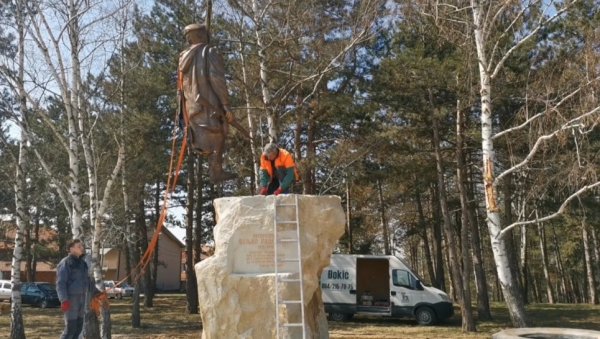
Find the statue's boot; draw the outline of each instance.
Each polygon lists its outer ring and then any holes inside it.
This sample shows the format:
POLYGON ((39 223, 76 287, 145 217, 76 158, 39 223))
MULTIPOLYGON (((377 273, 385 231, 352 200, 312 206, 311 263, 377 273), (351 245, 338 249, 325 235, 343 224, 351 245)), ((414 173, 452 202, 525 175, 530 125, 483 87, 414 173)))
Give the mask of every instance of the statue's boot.
POLYGON ((237 178, 237 175, 233 173, 225 171, 221 168, 213 171, 209 171, 209 177, 212 183, 216 184, 221 182, 224 181, 231 180, 237 178))
POLYGON ((225 171, 222 166, 222 155, 216 152, 209 156, 208 160, 209 164, 209 177, 212 183, 216 184, 220 182, 237 178, 237 176, 233 173, 225 171))

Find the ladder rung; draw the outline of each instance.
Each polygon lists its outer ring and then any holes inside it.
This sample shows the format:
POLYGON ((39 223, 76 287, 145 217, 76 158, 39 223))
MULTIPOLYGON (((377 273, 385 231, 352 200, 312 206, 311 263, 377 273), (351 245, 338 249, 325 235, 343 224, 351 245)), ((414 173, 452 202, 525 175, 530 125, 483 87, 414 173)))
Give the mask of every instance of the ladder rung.
POLYGON ((286 301, 282 301, 281 303, 286 304, 300 304, 301 302, 301 300, 284 300, 286 301))
POLYGON ((278 225, 279 224, 296 224, 299 222, 295 221, 276 221, 278 225))
POLYGON ((302 280, 300 279, 295 279, 283 278, 278 281, 283 282, 299 282, 302 280))
POLYGON ((285 207, 296 206, 296 204, 279 204, 275 206, 279 207, 285 207))
POLYGON ((304 325, 301 323, 285 323, 287 324, 283 324, 282 326, 287 327, 301 327, 304 325))
POLYGON ((278 242, 283 242, 285 243, 291 242, 295 242, 299 241, 295 238, 282 238, 278 240, 280 241, 278 242))
POLYGON ((299 260, 298 258, 294 258, 292 259, 283 259, 277 261, 279 262, 298 262, 299 260))

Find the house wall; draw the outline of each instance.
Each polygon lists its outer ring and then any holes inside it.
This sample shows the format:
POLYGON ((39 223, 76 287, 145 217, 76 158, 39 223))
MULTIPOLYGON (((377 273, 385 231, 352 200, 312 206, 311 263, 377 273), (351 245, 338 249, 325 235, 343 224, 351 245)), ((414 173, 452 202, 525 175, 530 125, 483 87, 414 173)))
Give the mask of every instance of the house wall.
POLYGON ((179 244, 169 237, 163 234, 161 234, 159 238, 158 248, 159 258, 159 263, 157 273, 156 289, 163 291, 174 291, 180 289, 181 281, 180 282, 181 274, 181 255, 182 249, 179 244))
POLYGON ((114 248, 104 255, 102 259, 102 268, 105 281, 106 280, 119 280, 117 269, 121 266, 125 266, 125 263, 120 261, 119 255, 121 251, 118 249, 114 248))

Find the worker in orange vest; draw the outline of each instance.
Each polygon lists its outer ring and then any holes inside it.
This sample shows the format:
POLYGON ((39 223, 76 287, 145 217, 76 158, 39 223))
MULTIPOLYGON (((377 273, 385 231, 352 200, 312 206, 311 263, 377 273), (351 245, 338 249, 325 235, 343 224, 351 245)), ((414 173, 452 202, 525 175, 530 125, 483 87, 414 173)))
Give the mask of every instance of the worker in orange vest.
POLYGON ((291 188, 296 180, 297 173, 295 163, 292 155, 287 151, 280 148, 274 143, 268 143, 264 148, 261 158, 260 169, 260 189, 259 194, 264 195, 268 195, 273 194, 278 195, 282 193, 286 194, 290 192, 291 188))

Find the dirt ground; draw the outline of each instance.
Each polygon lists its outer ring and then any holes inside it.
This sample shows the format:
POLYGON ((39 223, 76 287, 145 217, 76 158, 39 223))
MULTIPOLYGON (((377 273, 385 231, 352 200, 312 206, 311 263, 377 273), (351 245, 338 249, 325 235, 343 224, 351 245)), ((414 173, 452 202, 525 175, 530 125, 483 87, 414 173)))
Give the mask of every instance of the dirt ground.
MULTIPOLYGON (((473 338, 489 338, 501 329, 511 327, 506 309, 500 304, 494 304, 493 309, 494 320, 489 322, 478 322, 477 327, 478 333, 463 334, 460 325, 460 317, 456 315, 448 321, 437 326, 429 327, 418 326, 412 319, 356 318, 348 322, 330 322, 330 338, 339 339, 355 338, 366 339, 408 338, 412 339, 473 338)), ((111 300, 112 338, 145 338, 201 338, 201 323, 199 315, 190 315, 185 313, 185 296, 180 294, 176 295, 161 294, 156 297, 154 309, 142 309, 142 327, 138 329, 131 328, 130 323, 131 299, 111 300)), ((600 330, 600 306, 558 304, 560 305, 537 304, 528 306, 528 313, 533 325, 548 327, 567 327, 600 330)), ((27 339, 42 338, 58 338, 63 326, 61 314, 58 308, 43 309, 24 306, 24 319, 27 339)), ((10 316, 3 313, 0 317, 0 337, 9 332, 10 316)))

